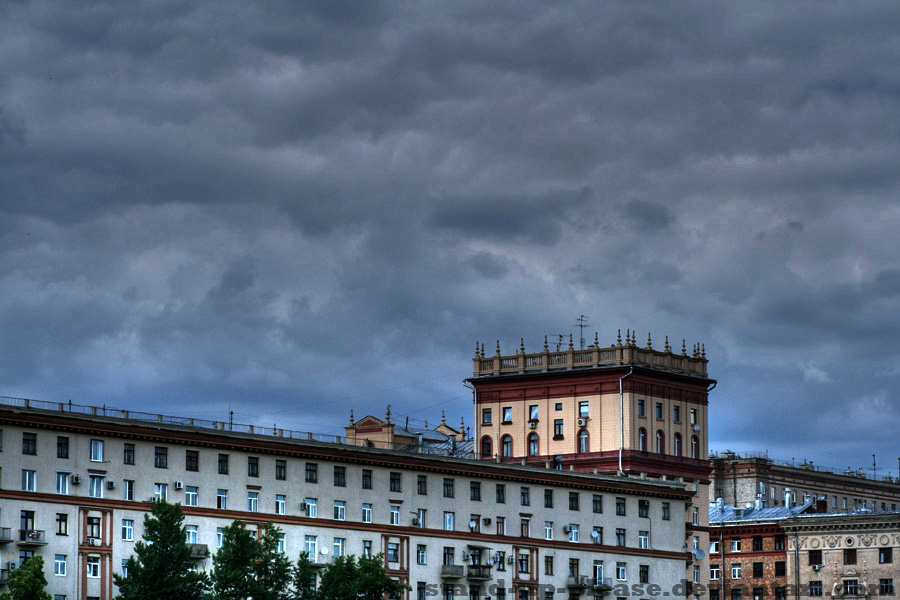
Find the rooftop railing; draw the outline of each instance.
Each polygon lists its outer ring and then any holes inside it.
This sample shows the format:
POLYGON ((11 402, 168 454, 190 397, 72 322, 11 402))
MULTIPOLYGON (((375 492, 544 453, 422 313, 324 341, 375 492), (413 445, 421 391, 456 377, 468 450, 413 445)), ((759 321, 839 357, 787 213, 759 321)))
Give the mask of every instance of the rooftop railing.
POLYGON ((835 467, 816 464, 812 461, 804 459, 800 461, 794 459, 788 460, 770 457, 767 452, 736 452, 726 450, 719 452, 710 452, 709 456, 710 460, 734 460, 751 459, 764 460, 773 465, 836 475, 889 483, 900 483, 900 479, 889 474, 878 477, 862 468, 852 469, 848 467, 843 469, 835 467))

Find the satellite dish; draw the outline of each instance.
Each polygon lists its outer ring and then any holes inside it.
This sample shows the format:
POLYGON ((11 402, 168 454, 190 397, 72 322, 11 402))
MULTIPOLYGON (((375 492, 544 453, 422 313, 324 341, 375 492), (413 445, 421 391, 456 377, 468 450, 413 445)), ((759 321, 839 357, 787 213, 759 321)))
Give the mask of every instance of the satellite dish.
POLYGON ((699 432, 700 430, 700 426, 699 424, 695 424, 693 427, 693 429, 695 432, 699 432))
POLYGON ((328 548, 323 546, 320 550, 320 553, 323 555, 327 555, 328 552, 328 548))
POLYGON ((695 552, 695 557, 699 560, 703 560, 706 556, 704 551, 701 549, 697 549, 695 552))
POLYGON ((591 532, 591 534, 592 538, 596 539, 599 538, 599 532, 595 530, 591 532))

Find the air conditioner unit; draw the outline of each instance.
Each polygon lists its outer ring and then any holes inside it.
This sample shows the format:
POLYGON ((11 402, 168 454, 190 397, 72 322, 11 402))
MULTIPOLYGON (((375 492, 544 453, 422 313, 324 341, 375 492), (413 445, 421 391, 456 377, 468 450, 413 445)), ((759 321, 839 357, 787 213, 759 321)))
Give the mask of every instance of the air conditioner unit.
POLYGON ((299 506, 300 510, 302 511, 306 511, 308 510, 308 506, 307 503, 303 502, 301 502, 299 506))
POLYGON ((18 565, 16 561, 9 561, 8 564, 8 570, 11 571, 17 568, 18 565))
POLYGON ((182 481, 175 481, 174 485, 174 489, 178 490, 184 488, 184 482, 182 481))
POLYGON ((150 498, 149 498, 148 502, 152 503, 156 503, 159 501, 158 497, 154 496, 150 498))
POLYGON ((536 429, 537 427, 537 422, 531 421, 528 425, 530 429, 536 429))
POLYGON ((585 427, 587 424, 588 418, 584 417, 578 418, 577 423, 578 427, 585 427))
POLYGON ((815 571, 819 571, 822 565, 814 564, 816 565, 812 565, 812 569, 815 571))
POLYGON ((98 538, 88 538, 88 544, 91 546, 100 546, 102 541, 98 538))
POLYGON ((507 558, 507 563, 510 564, 514 564, 515 562, 515 557, 511 555, 507 558))
POLYGON ((80 475, 76 473, 71 476, 72 483, 75 484, 79 484, 81 481, 81 477, 80 475))
POLYGON ((420 527, 421 525, 420 519, 418 517, 414 517, 412 521, 412 526, 415 527, 420 527))
POLYGON ((107 489, 112 490, 114 490, 116 487, 116 482, 114 481, 107 481, 107 489))
POLYGON ((469 553, 465 552, 462 555, 462 559, 465 560, 470 560, 471 556, 469 553))
POLYGON ((482 519, 484 525, 487 526, 491 525, 492 521, 492 519, 488 517, 486 517, 482 519))
POLYGON ((564 525, 562 529, 564 533, 568 533, 567 534, 571 531, 571 529, 570 525, 564 525))

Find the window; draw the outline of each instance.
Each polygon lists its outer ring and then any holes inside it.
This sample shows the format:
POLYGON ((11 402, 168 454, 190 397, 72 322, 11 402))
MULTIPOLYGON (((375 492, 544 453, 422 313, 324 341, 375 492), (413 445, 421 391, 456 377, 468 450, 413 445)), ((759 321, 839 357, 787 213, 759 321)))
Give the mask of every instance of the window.
POLYGON ((286 480, 286 460, 280 459, 276 459, 275 464, 275 476, 276 480, 286 480))
POLYGON ((492 457, 492 438, 489 436, 484 436, 481 441, 481 457, 492 457))
POLYGON ((692 525, 697 526, 699 526, 699 508, 697 507, 692 507, 692 513, 691 511, 692 519, 692 525))
POLYGON ((227 510, 227 489, 218 489, 217 492, 217 505, 216 505, 218 509, 227 510))
POLYGON ((453 565, 454 563, 455 552, 453 547, 443 547, 442 560, 442 565, 453 565))
POLYGON ((846 565, 853 565, 857 564, 856 549, 845 549, 843 553, 843 563, 846 565))
POLYGON ((529 570, 530 557, 529 553, 525 552, 520 552, 518 556, 518 573, 529 573, 530 569, 529 570))
POLYGON ((524 486, 520 488, 520 504, 523 506, 530 506, 530 488, 524 486))
POLYGON ((36 471, 23 469, 22 472, 22 491, 35 492, 37 491, 36 480, 36 471))
POLYGON ((844 579, 843 582, 843 595, 851 595, 853 596, 858 595, 859 591, 858 579, 844 579))
POLYGON ((554 439, 563 439, 564 435, 564 419, 554 419, 554 439))
POLYGON ((638 399, 637 402, 637 408, 638 416, 641 417, 645 417, 645 400, 643 399, 638 399))
POLYGON ((333 485, 337 487, 346 487, 346 468, 342 466, 335 466, 334 469, 334 476, 333 474, 334 481, 333 485))
POLYGON ((286 496, 282 494, 276 494, 275 499, 275 514, 284 515, 286 511, 286 496))
POLYGON ((167 447, 155 447, 154 454, 154 466, 157 468, 167 468, 167 447))
POLYGON ((387 545, 387 562, 399 562, 399 543, 395 542, 389 542, 387 545))
POLYGON ((401 473, 397 472, 391 472, 389 475, 389 492, 402 492, 402 477, 401 473))
POLYGON ((305 483, 317 483, 317 463, 305 463, 305 483))
POLYGON ((362 523, 372 523, 372 503, 362 503, 362 523))
POLYGON ((639 548, 644 549, 649 549, 649 531, 641 530, 639 532, 639 548))
POLYGON ((544 540, 553 540, 553 523, 549 521, 545 521, 544 530, 545 528, 545 535, 544 540))
POLYGON ((481 482, 475 481, 470 481, 470 501, 481 501, 481 482))
POLYGON ((697 436, 692 436, 691 440, 690 457, 693 459, 699 459, 699 440, 697 436))
POLYGON ((720 568, 719 564, 710 564, 710 575, 709 577, 711 581, 719 580, 720 576, 720 568))
POLYGON ((752 565, 752 574, 753 578, 759 578, 763 577, 763 571, 764 571, 762 562, 753 562, 752 565))
POLYGON ((497 559, 495 565, 497 571, 506 571, 506 553, 502 551, 497 551, 496 554, 497 559))
POLYGON ((65 436, 57 436, 57 458, 65 459, 69 459, 69 438, 65 436))
POLYGON ((195 450, 186 450, 185 467, 186 471, 199 471, 199 452, 195 450))
POLYGON ((663 408, 662 403, 657 402, 655 405, 655 416, 658 420, 663 418, 663 408))
POLYGON ((581 430, 578 434, 578 453, 589 453, 589 433, 585 430, 581 430))
MULTIPOLYGON (((649 565, 639 565, 639 583, 649 583, 649 565)), ((696 569, 700 567, 695 566, 696 569)))
POLYGON ((554 503, 553 502, 553 489, 544 489, 544 508, 553 508, 554 503))
POLYGON ((455 528, 455 513, 453 512, 445 511, 443 514, 443 530, 453 531, 455 528))
POLYGON ((186 540, 185 540, 187 544, 194 544, 198 543, 198 527, 195 525, 186 525, 185 528, 186 540))
POLYGON ((569 536, 568 540, 575 543, 580 542, 580 532, 578 524, 569 524, 569 536))
POLYGON ((259 477, 259 457, 250 456, 248 459, 248 477, 259 477))
POLYGON ((258 512, 258 492, 253 491, 248 493, 248 501, 247 506, 248 506, 247 510, 250 512, 258 512))
POLYGON ((286 546, 285 542, 286 538, 286 534, 280 533, 277 538, 276 551, 281 553, 285 552, 285 548, 286 546))
POLYGON ((454 479, 450 478, 443 478, 443 497, 449 498, 453 498, 455 493, 454 484, 454 479))
POLYGON ((616 497, 616 516, 626 516, 626 499, 623 497, 616 497))
POLYGON ((56 472, 56 494, 68 495, 69 491, 69 472, 56 472))
POLYGON ((551 555, 546 555, 544 558, 544 575, 552 576, 554 572, 554 557, 551 555))
POLYGON ((644 518, 649 518, 649 500, 638 500, 639 513, 639 517, 644 518))
POLYGON ((56 513, 56 523, 57 527, 56 531, 57 535, 68 535, 68 521, 67 519, 68 515, 64 513, 56 513))
POLYGON ((198 506, 198 486, 185 486, 185 506, 198 506))
POLYGON ((90 554, 87 558, 87 565, 86 574, 88 578, 100 578, 100 556, 90 556, 90 554))
POLYGON ((808 565, 818 565, 823 564, 822 554, 822 550, 809 550, 808 553, 808 565))
POLYGON ((809 581, 809 595, 812 597, 823 597, 823 592, 822 581, 809 581))
POLYGON ((741 579, 741 572, 742 568, 740 563, 733 563, 731 566, 731 579, 741 579))
POLYGON ((520 524, 520 533, 521 537, 530 537, 530 518, 522 518, 520 524))
POLYGON ((880 547, 879 550, 879 564, 887 564, 892 563, 892 547, 880 547))
POLYGON ((498 516, 496 519, 496 530, 497 535, 502 536, 506 536, 506 518, 503 516, 498 516))
POLYGON ((579 575, 580 563, 579 559, 575 558, 570 558, 569 561, 568 572, 568 576, 576 579, 579 575))
POLYGON ((390 505, 390 525, 400 525, 400 514, 399 510, 400 510, 398 505, 390 505))
POLYGON ((715 554, 720 552, 719 549, 719 541, 713 539, 710 543, 710 554, 715 554))
POLYGON ((762 536, 753 536, 752 541, 752 549, 755 553, 763 550, 763 540, 762 536))
POLYGON ((163 501, 167 500, 167 484, 163 483, 154 483, 154 496, 157 501, 163 501))
POLYGON ((129 501, 134 501, 134 494, 135 484, 134 480, 123 480, 123 499, 129 501))
POLYGON ((496 503, 502 504, 505 503, 505 484, 496 484, 496 503))
POLYGON ((317 499, 307 497, 305 500, 307 516, 311 518, 317 518, 317 499))
POLYGON ((132 541, 133 539, 134 521, 131 519, 123 519, 121 527, 121 537, 123 541, 132 541))
POLYGON ((416 556, 417 564, 422 565, 427 564, 427 546, 423 544, 418 544, 417 549, 416 556))
POLYGON ((333 512, 333 516, 334 520, 339 520, 341 521, 345 520, 345 501, 334 501, 333 512))
POLYGON ((66 576, 66 555, 55 554, 54 563, 54 576, 66 576))
POLYGON ((218 454, 218 473, 226 475, 229 473, 229 454, 218 454))
POLYGON ((623 528, 616 528, 616 546, 623 547, 626 545, 626 530, 623 528))
POLYGON ((616 562, 616 579, 620 581, 627 581, 626 563, 624 562, 616 562))
POLYGON ((100 535, 101 529, 101 519, 98 517, 87 517, 87 537, 99 539, 102 536, 100 535))
POLYGON ((580 510, 579 505, 579 492, 569 492, 569 510, 576 511, 580 510))
POLYGON ((775 575, 778 577, 782 577, 786 576, 786 561, 775 561, 775 575))
POLYGON ((502 423, 507 424, 512 423, 512 407, 502 407, 502 423))
POLYGON ((682 438, 680 433, 675 433, 673 437, 673 454, 676 456, 682 456, 682 438))
POLYGON ((361 475, 361 485, 362 489, 372 489, 373 482, 372 475, 372 470, 368 469, 363 469, 361 475))
POLYGON ((879 595, 884 596, 891 596, 895 594, 894 587, 893 578, 888 578, 884 579, 879 579, 879 595))
POLYGON ((676 424, 681 422, 681 417, 680 406, 678 405, 674 405, 673 408, 673 420, 676 424))
POLYGON ((539 438, 536 433, 532 433, 528 435, 528 452, 529 456, 535 456, 539 455, 539 438))
POLYGON ((580 401, 578 406, 579 410, 579 417, 585 418, 589 417, 589 401, 580 401))
POLYGON ((492 423, 492 408, 483 408, 482 411, 482 423, 488 425, 492 423))
POLYGON ((363 540, 363 546, 362 555, 367 558, 371 558, 372 554, 372 540, 363 540))
POLYGON ((507 458, 512 456, 512 437, 508 434, 502 436, 501 441, 501 456, 507 458))
POLYGON ((104 477, 100 475, 89 475, 89 496, 96 498, 103 498, 104 481, 104 477))
POLYGON ((785 550, 785 535, 776 535, 774 538, 774 550, 785 550))
POLYGON ((731 539, 731 551, 734 552, 740 552, 741 550, 741 539, 739 538, 735 538, 731 539))
POLYGON ((658 430, 656 434, 656 452, 662 455, 665 451, 664 435, 662 431, 658 430))
POLYGON ((27 455, 37 455, 37 433, 23 432, 22 443, 22 454, 27 455))
POLYGON ((128 465, 135 465, 135 447, 133 443, 125 443, 123 449, 123 464, 128 465))
POLYGON ((642 452, 647 452, 647 432, 643 427, 639 429, 638 444, 638 450, 642 452))
POLYGON ((661 502, 662 514, 662 520, 670 520, 670 502, 661 502))
POLYGON ((427 476, 423 475, 417 475, 417 495, 427 495, 427 476))
POLYGON ((335 557, 344 556, 345 552, 345 538, 334 538, 333 543, 333 553, 335 557))
POLYGON ((316 556, 318 548, 317 545, 317 536, 313 535, 305 535, 304 545, 304 549, 310 557, 316 556))
POLYGON ((539 414, 538 405, 529 405, 529 420, 533 421, 537 421, 539 418, 539 414))

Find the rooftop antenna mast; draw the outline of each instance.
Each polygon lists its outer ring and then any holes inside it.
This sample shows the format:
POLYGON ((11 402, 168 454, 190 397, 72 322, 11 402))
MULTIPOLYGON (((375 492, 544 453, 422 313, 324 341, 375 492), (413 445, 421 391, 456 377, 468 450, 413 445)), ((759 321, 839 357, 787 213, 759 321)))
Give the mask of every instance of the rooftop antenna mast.
POLYGON ((565 334, 554 334, 558 336, 558 340, 556 344, 556 352, 560 352, 561 351, 561 347, 564 342, 565 336, 565 334))
POLYGON ((585 327, 589 326, 589 317, 585 315, 581 314, 576 320, 576 324, 572 327, 578 327, 580 331, 580 349, 584 351, 585 344, 585 340, 583 335, 583 331, 585 327))

